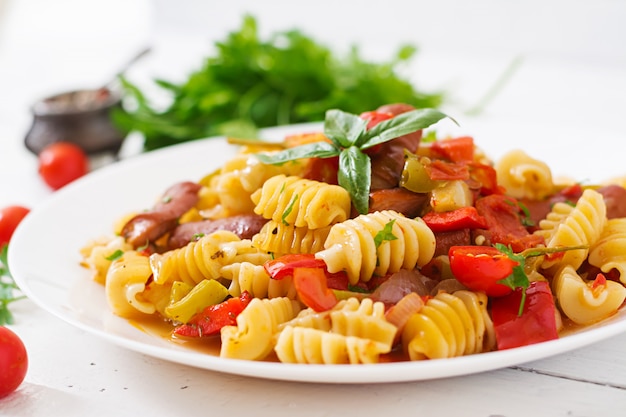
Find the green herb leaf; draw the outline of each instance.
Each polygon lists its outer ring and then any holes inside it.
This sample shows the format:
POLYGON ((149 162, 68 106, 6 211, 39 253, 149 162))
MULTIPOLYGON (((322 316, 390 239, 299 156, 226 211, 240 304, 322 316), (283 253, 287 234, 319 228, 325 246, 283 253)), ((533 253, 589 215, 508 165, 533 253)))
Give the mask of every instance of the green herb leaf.
POLYGON ((363 214, 368 212, 369 202, 369 193, 371 181, 371 162, 370 158, 355 146, 343 150, 340 155, 339 160, 338 182, 340 186, 347 190, 355 207, 359 213, 363 214))
POLYGON ((429 108, 424 109, 418 109, 403 113, 381 122, 371 128, 364 133, 357 144, 364 149, 383 143, 404 135, 426 128, 449 116, 435 109, 429 108))
POLYGON ((10 324, 14 323, 14 318, 9 308, 10 303, 26 298, 22 295, 16 295, 19 290, 10 273, 8 265, 8 245, 3 245, 0 249, 0 325, 10 324))
POLYGON ((327 112, 324 127, 324 133, 333 143, 317 142, 291 148, 272 154, 256 154, 261 162, 269 164, 279 164, 297 159, 314 157, 323 158, 339 156, 338 184, 349 192, 353 204, 359 213, 367 213, 369 206, 369 195, 371 180, 371 161, 368 155, 362 152, 366 148, 392 140, 400 136, 425 128, 448 116, 436 109, 425 109, 410 111, 396 116, 378 124, 371 129, 366 129, 367 122, 358 116, 334 109, 327 112))
POLYGON ((383 229, 378 232, 374 238, 375 245, 377 249, 384 241, 391 241, 399 238, 393 234, 393 226, 395 223, 395 218, 386 223, 383 229))
POLYGON ((324 126, 324 134, 336 145, 342 148, 347 148, 354 145, 359 145, 358 142, 365 132, 367 125, 367 121, 356 115, 348 113, 335 109, 327 110, 324 126))
POLYGON ((125 252, 120 249, 118 249, 115 251, 110 255, 104 258, 107 260, 110 261, 114 261, 122 257, 124 253, 125 252))
POLYGON ((256 154, 257 157, 262 163, 279 165, 287 162, 305 158, 317 157, 320 158, 327 158, 339 155, 340 149, 331 143, 325 142, 316 142, 307 144, 288 149, 275 153, 260 153, 256 154))

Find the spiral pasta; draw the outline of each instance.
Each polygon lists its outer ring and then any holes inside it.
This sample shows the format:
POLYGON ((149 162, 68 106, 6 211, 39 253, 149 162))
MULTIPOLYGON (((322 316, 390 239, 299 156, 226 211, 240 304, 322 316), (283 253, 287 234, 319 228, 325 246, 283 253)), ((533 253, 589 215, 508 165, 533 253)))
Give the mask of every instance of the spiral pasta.
POLYGON ((107 273, 112 262, 111 256, 120 251, 124 252, 133 249, 132 245, 125 242, 124 238, 120 236, 110 238, 105 238, 94 240, 80 250, 83 258, 82 264, 93 271, 93 280, 101 284, 105 283, 107 273))
POLYGON ((321 250, 330 230, 330 226, 314 229, 310 229, 306 227, 297 227, 293 225, 287 225, 270 219, 252 239, 254 246, 265 252, 270 252, 277 256, 285 254, 314 253, 321 250))
POLYGON ((112 262, 108 270, 105 282, 105 293, 107 302, 113 313, 122 317, 131 318, 147 314, 153 314, 155 310, 154 304, 142 298, 141 294, 146 288, 147 283, 152 274, 148 257, 142 255, 135 251, 127 251, 123 255, 112 262))
POLYGON ((295 300, 297 295, 293 282, 292 277, 286 277, 280 280, 271 279, 262 265, 258 265, 248 262, 240 262, 224 266, 220 271, 222 277, 230 281, 228 289, 229 294, 234 297, 238 297, 245 290, 254 297, 259 298, 269 298, 286 297, 295 300))
POLYGON ((421 310, 410 317, 404 328, 401 336, 403 347, 411 360, 449 358, 483 352, 491 350, 495 347, 495 332, 493 328, 493 324, 487 311, 487 297, 482 293, 477 293, 463 290, 450 294, 441 292, 427 302, 421 310))
POLYGON ((386 210, 367 214, 333 225, 324 245, 325 249, 317 253, 316 257, 324 260, 330 272, 346 271, 351 284, 355 284, 360 281, 367 282, 375 275, 380 276, 398 271, 402 268, 409 269, 424 265, 432 259, 436 245, 435 236, 421 218, 410 219, 397 212, 390 210, 386 210), (391 231, 393 238, 382 240, 377 246, 376 239, 386 226, 391 226, 391 231))
POLYGON ((604 284, 596 284, 592 281, 586 283, 571 265, 565 265, 555 276, 552 283, 557 302, 565 315, 575 323, 585 325, 592 324, 615 314, 626 298, 626 288, 619 283, 607 280, 604 284))
POLYGON ((264 182, 262 188, 253 193, 251 197, 255 205, 254 212, 276 222, 312 229, 325 227, 334 223, 344 221, 349 217, 351 208, 351 201, 349 193, 342 187, 321 182, 305 179, 295 176, 277 175, 264 182))
POLYGON ((531 157, 522 150, 514 150, 507 153, 495 163, 495 167, 497 174, 498 184, 504 187, 508 195, 518 199, 525 198, 536 200, 540 200, 551 194, 554 189, 554 185, 551 171, 547 164, 531 157))
POLYGON ((264 359, 272 350, 275 342, 273 337, 278 329, 278 325, 294 318, 300 309, 299 303, 282 296, 281 298, 265 299, 254 298, 241 314, 236 317, 237 326, 226 326, 221 329, 221 344, 220 356, 226 358, 256 360, 264 359))
POLYGON ((238 214, 251 214, 255 208, 250 196, 268 179, 278 174, 297 175, 302 171, 302 163, 294 162, 278 165, 267 165, 262 163, 253 154, 239 153, 224 164, 218 173, 210 178, 205 202, 210 199, 214 201, 214 206, 205 208, 203 214, 208 217, 213 218, 226 217, 238 214))
MULTIPOLYGON (((535 233, 544 237, 548 248, 568 247, 586 245, 593 245, 598 240, 607 221, 606 214, 606 205, 601 194, 591 189, 586 189, 574 207, 564 203, 556 203, 545 219, 539 222, 539 229, 535 233)), ((581 266, 588 254, 588 249, 578 249, 576 250, 569 250, 556 256, 547 256, 540 266, 555 272, 561 265, 571 265, 576 269, 581 266)))
POLYGON ((220 269, 226 264, 248 260, 259 265, 270 258, 269 254, 262 253, 257 249, 253 247, 250 240, 242 240, 233 232, 221 230, 206 235, 195 241, 191 242, 184 247, 166 252, 162 254, 154 254, 150 256, 150 263, 154 276, 154 281, 159 284, 163 284, 169 281, 179 280, 189 284, 194 285, 205 279, 220 279, 220 269))
POLYGON ((377 363, 380 355, 390 351, 397 331, 396 327, 384 319, 384 305, 366 298, 361 301, 351 298, 339 304, 330 311, 319 313, 312 313, 310 309, 303 311, 294 319, 282 325, 274 349, 280 362, 297 363, 336 364, 377 363))
POLYGON ((619 272, 620 281, 626 285, 626 218, 616 218, 608 221, 602 232, 598 241, 590 248, 588 260, 591 265, 598 267, 604 272, 607 273, 614 269, 619 272))

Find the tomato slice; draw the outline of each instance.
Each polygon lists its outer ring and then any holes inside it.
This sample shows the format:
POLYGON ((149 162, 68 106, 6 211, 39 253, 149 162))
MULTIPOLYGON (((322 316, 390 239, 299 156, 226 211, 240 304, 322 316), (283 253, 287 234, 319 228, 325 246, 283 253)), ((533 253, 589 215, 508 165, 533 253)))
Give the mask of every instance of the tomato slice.
POLYGON ((252 300, 252 296, 245 290, 239 297, 230 298, 218 304, 212 305, 206 308, 195 316, 186 324, 179 326, 174 329, 174 334, 178 336, 189 337, 193 338, 211 336, 219 333, 222 327, 229 325, 236 325, 236 318, 252 300))
POLYGON ((509 294, 513 291, 510 287, 497 282, 506 278, 513 273, 513 268, 519 265, 519 263, 511 259, 505 254, 501 252, 496 248, 488 246, 452 246, 449 251, 450 268, 456 279, 471 290, 484 292, 491 297, 499 297, 509 294))
POLYGON ((337 304, 338 300, 334 293, 327 285, 327 279, 325 271, 320 268, 313 268, 299 267, 294 269, 293 274, 294 285, 300 299, 305 305, 318 312, 326 311, 332 308, 337 304))
POLYGON ((474 151, 475 147, 473 138, 469 136, 460 137, 449 139, 434 141, 431 146, 431 150, 437 155, 453 162, 471 162, 474 158, 474 151))
POLYGON ((491 303, 491 312, 497 343, 498 350, 513 348, 533 344, 558 338, 558 332, 554 299, 548 283, 541 281, 531 283, 526 292, 526 299, 522 314, 518 315, 523 289, 519 288, 507 296, 493 299, 491 303))
POLYGON ((295 268, 305 267, 308 268, 319 268, 326 269, 326 263, 321 259, 315 258, 314 254, 288 254, 269 261, 264 264, 264 268, 271 278, 279 280, 288 276, 292 276, 295 268))

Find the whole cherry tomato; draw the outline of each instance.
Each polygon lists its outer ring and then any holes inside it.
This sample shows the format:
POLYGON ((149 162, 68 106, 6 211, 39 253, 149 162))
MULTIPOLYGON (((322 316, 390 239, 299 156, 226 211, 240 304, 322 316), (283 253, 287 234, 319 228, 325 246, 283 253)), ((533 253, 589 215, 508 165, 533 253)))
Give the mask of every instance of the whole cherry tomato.
POLYGON ((14 206, 8 206, 0 209, 0 248, 6 244, 8 244, 14 232, 18 225, 22 220, 30 211, 28 208, 16 205, 14 206))
POLYGON ((89 166, 89 162, 86 153, 77 145, 67 142, 55 142, 45 147, 40 153, 38 157, 39 167, 39 172, 44 181, 53 189, 56 190, 84 175, 88 172, 89 166))
POLYGON ((28 366, 28 358, 26 349, 21 339, 14 332, 7 328, 0 326, 0 398, 4 397, 16 390, 24 380, 28 366))

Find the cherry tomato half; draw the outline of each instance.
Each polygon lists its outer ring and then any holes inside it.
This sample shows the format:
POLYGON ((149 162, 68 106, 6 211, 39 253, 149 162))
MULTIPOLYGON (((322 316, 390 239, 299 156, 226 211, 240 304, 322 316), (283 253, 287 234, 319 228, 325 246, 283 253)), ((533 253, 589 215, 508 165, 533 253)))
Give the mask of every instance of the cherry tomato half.
POLYGON ((494 247, 484 246, 452 246, 449 251, 450 267, 453 274, 457 280, 470 289, 476 291, 483 291, 489 296, 497 297, 506 295, 512 292, 511 288, 498 282, 512 274, 514 267, 518 266, 518 262, 514 261, 494 247))
POLYGON ((14 332, 7 328, 0 326, 0 398, 4 397, 16 390, 24 380, 28 366, 28 358, 25 346, 20 338, 14 332))
POLYGON ((22 220, 30 211, 28 208, 21 206, 7 206, 7 207, 0 209, 0 248, 6 244, 8 244, 14 232, 18 225, 22 220))
POLYGON ((74 144, 66 142, 56 142, 45 147, 40 153, 38 157, 39 167, 39 173, 48 186, 56 190, 81 177, 87 173, 89 168, 89 164, 87 156, 83 150, 78 146, 74 144))

